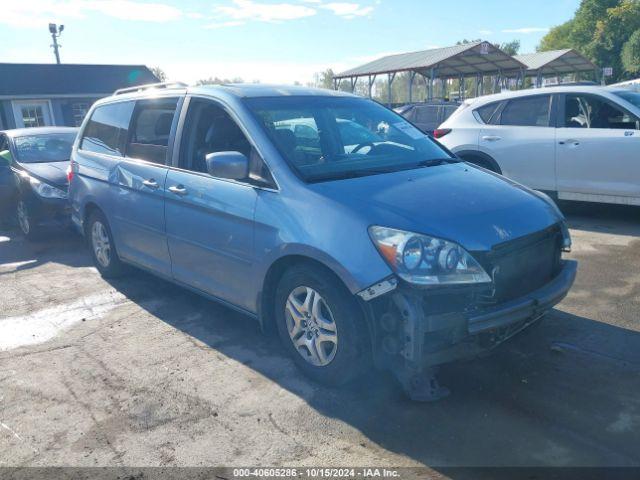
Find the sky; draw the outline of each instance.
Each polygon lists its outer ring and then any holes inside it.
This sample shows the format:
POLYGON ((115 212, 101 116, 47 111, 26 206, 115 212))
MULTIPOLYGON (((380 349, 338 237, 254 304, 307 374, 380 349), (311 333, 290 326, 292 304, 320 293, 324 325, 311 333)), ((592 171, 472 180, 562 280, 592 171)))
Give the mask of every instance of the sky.
POLYGON ((314 73, 331 68, 337 72, 351 68, 385 55, 453 45, 460 39, 481 39, 496 43, 517 39, 521 41, 521 53, 532 52, 548 29, 572 18, 580 0, 450 0, 63 0, 0 0, 0 62, 49 63, 55 61, 47 26, 49 22, 63 23, 66 27, 59 41, 62 46, 60 52, 63 63, 143 64, 161 67, 171 80, 193 83, 200 79, 212 77, 235 78, 266 83, 306 83, 313 80, 314 73))

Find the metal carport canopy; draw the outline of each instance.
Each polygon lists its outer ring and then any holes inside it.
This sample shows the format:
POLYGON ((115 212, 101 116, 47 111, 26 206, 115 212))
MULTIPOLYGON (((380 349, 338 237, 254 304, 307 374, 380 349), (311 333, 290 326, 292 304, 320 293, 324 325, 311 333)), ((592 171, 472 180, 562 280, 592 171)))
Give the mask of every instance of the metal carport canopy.
POLYGON ((594 71, 597 67, 588 59, 574 50, 570 49, 565 49, 561 50, 557 50, 518 55, 513 57, 527 66, 527 76, 540 74, 546 75, 572 73, 583 71, 594 71))
POLYGON ((377 75, 386 73, 390 74, 407 71, 413 71, 432 78, 458 78, 463 76, 488 75, 513 73, 528 69, 525 64, 504 52, 489 42, 481 41, 472 43, 408 53, 387 56, 358 67, 336 74, 335 79, 341 79, 377 75))

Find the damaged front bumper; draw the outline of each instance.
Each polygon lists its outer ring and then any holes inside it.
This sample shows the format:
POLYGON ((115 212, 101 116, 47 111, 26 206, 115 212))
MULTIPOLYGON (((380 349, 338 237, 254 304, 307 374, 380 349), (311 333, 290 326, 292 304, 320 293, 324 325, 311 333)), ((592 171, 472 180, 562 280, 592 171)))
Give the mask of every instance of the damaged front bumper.
POLYGON ((374 347, 374 358, 378 367, 390 369, 401 379, 416 372, 456 360, 475 357, 493 348, 535 322, 566 296, 576 278, 577 262, 564 259, 556 276, 544 286, 515 299, 496 304, 491 302, 491 296, 486 287, 460 288, 421 289, 399 284, 389 291, 362 303, 369 321, 374 347))

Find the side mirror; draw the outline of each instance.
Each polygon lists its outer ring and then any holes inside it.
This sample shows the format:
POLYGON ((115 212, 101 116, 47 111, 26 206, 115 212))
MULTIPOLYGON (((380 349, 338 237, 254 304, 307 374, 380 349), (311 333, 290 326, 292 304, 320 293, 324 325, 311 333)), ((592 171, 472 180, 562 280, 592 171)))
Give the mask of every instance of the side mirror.
POLYGON ((4 151, 0 151, 0 168, 6 167, 10 166, 12 162, 12 158, 11 154, 9 150, 2 150, 4 151))
POLYGON ((205 158, 208 174, 214 177, 235 180, 239 180, 246 179, 249 172, 249 160, 245 155, 239 152, 231 151, 225 152, 218 152, 207 154, 205 158))

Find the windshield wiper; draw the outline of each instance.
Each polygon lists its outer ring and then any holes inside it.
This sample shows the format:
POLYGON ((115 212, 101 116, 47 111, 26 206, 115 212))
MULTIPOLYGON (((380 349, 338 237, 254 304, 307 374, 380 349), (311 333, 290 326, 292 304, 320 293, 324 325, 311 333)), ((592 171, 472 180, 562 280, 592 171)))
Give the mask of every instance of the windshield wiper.
POLYGON ((420 167, 426 167, 437 166, 441 165, 445 163, 459 163, 459 160, 458 160, 454 158, 439 158, 435 159, 430 159, 424 160, 419 162, 417 166, 420 167))
POLYGON ((319 174, 317 175, 311 175, 305 178, 307 181, 312 183, 316 182, 333 180, 337 180, 361 177, 376 174, 384 173, 388 173, 388 171, 378 171, 373 169, 361 170, 352 170, 340 172, 319 174))
POLYGON ((332 173, 326 173, 308 176, 306 180, 311 183, 315 182, 363 177, 366 176, 404 171, 424 167, 429 167, 441 165, 445 163, 459 163, 458 159, 450 158, 441 158, 437 159, 430 159, 421 161, 416 164, 402 165, 392 165, 382 168, 358 169, 332 173))

